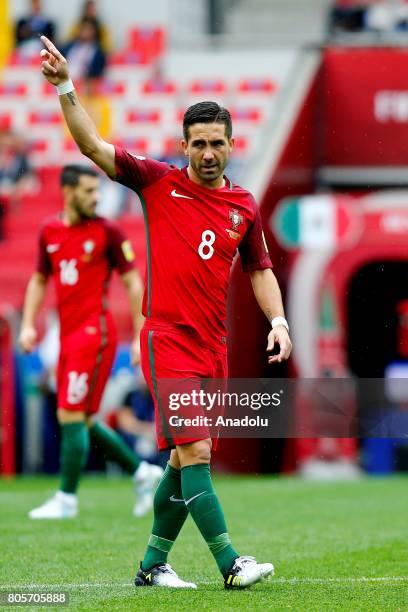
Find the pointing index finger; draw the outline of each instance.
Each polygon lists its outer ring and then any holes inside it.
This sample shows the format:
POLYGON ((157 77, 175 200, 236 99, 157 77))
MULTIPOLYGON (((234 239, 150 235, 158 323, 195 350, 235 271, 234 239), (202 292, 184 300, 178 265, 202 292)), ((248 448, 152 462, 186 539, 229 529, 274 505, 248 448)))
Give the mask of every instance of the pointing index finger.
POLYGON ((63 59, 63 57, 59 51, 55 46, 46 36, 42 35, 40 38, 43 43, 47 49, 56 59, 61 60, 63 59))

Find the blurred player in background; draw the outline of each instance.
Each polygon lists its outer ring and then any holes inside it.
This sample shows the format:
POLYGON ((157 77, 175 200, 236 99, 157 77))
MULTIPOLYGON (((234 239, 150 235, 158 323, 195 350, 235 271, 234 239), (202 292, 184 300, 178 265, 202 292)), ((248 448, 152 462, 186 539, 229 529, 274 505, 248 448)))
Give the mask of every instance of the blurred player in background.
POLYGON ((113 319, 107 308, 107 290, 112 269, 116 267, 127 291, 135 329, 135 338, 131 346, 133 364, 139 363, 139 333, 142 322, 141 309, 141 280, 135 269, 132 246, 115 223, 94 214, 98 198, 99 178, 95 171, 85 166, 72 165, 62 168, 61 182, 64 204, 62 215, 53 217, 44 222, 40 233, 37 269, 30 278, 25 297, 20 338, 20 345, 25 352, 32 352, 38 339, 34 321, 44 299, 48 278, 53 275, 56 288, 60 325, 61 346, 57 378, 57 415, 61 430, 61 488, 49 501, 28 513, 31 519, 57 519, 75 517, 78 512, 77 490, 81 474, 87 460, 90 441, 103 451, 107 458, 114 460, 127 472, 134 475, 137 498, 134 514, 141 516, 151 508, 154 488, 163 472, 161 468, 140 460, 113 430, 92 418, 97 413, 104 388, 111 370, 116 350, 116 333, 113 319))
POLYGON ((155 495, 153 528, 145 555, 135 579, 136 586, 188 587, 195 588, 195 584, 181 580, 167 562, 167 556, 188 515, 194 520, 216 561, 226 588, 244 588, 274 573, 272 563, 259 564, 253 557, 241 556, 232 546, 221 506, 212 484, 210 472, 211 449, 217 445, 208 435, 192 431, 190 439, 170 433, 157 394, 158 380, 175 378, 195 380, 227 377, 226 332, 226 299, 231 264, 238 248, 245 268, 250 274, 255 296, 260 306, 272 324, 267 350, 272 351, 276 342, 280 354, 268 356, 269 363, 280 362, 289 357, 291 346, 280 293, 263 236, 259 212, 251 194, 230 182, 223 174, 233 146, 230 112, 212 102, 203 102, 190 107, 184 115, 183 128, 184 132, 183 149, 189 161, 188 167, 181 170, 164 163, 133 155, 102 140, 79 101, 69 74, 67 61, 46 37, 41 37, 46 48, 42 52, 42 71, 48 81, 56 86, 65 120, 80 149, 111 177, 139 192, 145 213, 148 245, 148 276, 144 302, 144 313, 147 318, 141 336, 142 369, 155 400, 157 437, 160 449, 172 448, 169 462, 155 495))

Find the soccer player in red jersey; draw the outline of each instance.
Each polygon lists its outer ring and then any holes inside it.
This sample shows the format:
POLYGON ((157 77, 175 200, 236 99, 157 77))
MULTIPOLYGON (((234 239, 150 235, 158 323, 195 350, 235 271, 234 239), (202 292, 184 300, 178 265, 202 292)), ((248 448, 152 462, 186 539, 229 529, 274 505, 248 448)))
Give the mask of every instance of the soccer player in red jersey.
POLYGON ((91 417, 97 413, 104 388, 111 370, 116 350, 116 333, 113 318, 107 308, 107 291, 112 269, 116 269, 121 276, 128 295, 134 323, 136 337, 132 345, 132 359, 134 364, 139 361, 139 334, 141 323, 141 280, 134 267, 134 257, 131 244, 116 223, 95 215, 98 193, 99 178, 95 171, 85 166, 72 165, 62 168, 61 182, 64 204, 63 214, 44 221, 40 232, 38 262, 27 288, 23 312, 20 343, 25 352, 33 351, 36 341, 35 318, 44 298, 48 279, 51 275, 55 282, 60 323, 61 347, 58 366, 57 385, 57 415, 61 430, 61 488, 52 499, 29 513, 30 518, 37 519, 75 517, 78 511, 77 490, 82 469, 86 463, 90 440, 125 470, 133 475, 138 496, 134 511, 136 516, 144 514, 152 507, 154 486, 162 475, 162 468, 139 460, 117 433, 91 417))
POLYGON ((80 149, 111 177, 139 193, 145 217, 147 241, 148 271, 143 310, 146 320, 141 336, 141 356, 142 368, 155 400, 158 448, 172 448, 170 460, 155 495, 153 527, 146 552, 135 580, 136 586, 197 587, 192 583, 182 581, 167 563, 167 556, 188 515, 194 520, 215 559, 227 588, 245 588, 273 574, 273 564, 260 564, 252 557, 242 556, 232 547, 222 509, 211 481, 210 469, 211 449, 215 446, 208 434, 191 431, 191 438, 179 437, 167 428, 166 412, 157 393, 160 380, 187 378, 199 384, 203 378, 226 378, 227 372, 225 330, 227 288, 231 264, 238 249, 245 269, 250 274, 255 297, 273 326, 268 337, 268 352, 278 345, 280 354, 268 356, 269 364, 288 359, 291 348, 279 287, 271 268, 271 263, 263 236, 259 212, 251 194, 230 182, 224 173, 233 145, 230 113, 213 102, 203 102, 190 107, 185 114, 183 124, 184 138, 182 144, 189 163, 183 170, 129 153, 102 140, 79 101, 69 74, 67 61, 46 37, 41 37, 46 48, 42 52, 42 72, 49 82, 56 86, 65 120, 80 149))

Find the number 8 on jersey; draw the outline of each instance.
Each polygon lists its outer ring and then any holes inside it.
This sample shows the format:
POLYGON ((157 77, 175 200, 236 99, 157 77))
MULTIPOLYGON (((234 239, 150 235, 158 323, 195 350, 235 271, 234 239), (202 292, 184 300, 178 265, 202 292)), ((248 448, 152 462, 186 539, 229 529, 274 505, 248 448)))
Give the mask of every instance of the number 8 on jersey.
POLYGON ((210 230, 205 230, 202 234, 202 241, 198 248, 198 252, 200 256, 203 260, 208 260, 213 256, 214 252, 213 244, 214 244, 216 237, 214 232, 210 230))

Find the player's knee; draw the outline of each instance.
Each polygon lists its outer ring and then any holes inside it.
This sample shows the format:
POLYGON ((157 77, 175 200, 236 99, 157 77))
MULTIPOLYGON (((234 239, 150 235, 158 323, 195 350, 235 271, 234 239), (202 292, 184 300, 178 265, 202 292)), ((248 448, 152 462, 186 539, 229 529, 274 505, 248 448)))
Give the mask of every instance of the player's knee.
POLYGON ((65 409, 59 408, 57 411, 57 418, 60 425, 62 425, 81 422, 85 422, 86 417, 84 412, 78 411, 69 411, 65 409))
POLYGON ((211 457, 211 448, 212 444, 210 439, 206 439, 177 447, 178 454, 181 466, 183 467, 189 465, 210 463, 211 457))

